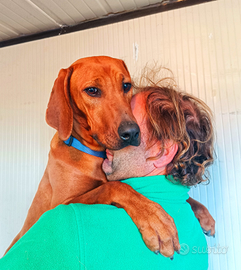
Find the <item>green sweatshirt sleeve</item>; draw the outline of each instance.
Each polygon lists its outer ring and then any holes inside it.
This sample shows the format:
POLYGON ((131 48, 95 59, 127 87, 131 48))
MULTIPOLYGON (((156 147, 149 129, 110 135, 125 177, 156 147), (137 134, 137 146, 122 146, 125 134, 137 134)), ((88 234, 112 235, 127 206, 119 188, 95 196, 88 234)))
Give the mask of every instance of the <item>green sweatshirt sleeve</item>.
POLYGON ((54 269, 80 269, 81 260, 79 250, 78 233, 75 215, 74 211, 63 206, 58 206, 58 207, 45 213, 40 219, 10 250, 0 261, 0 270, 20 270, 37 269, 41 270, 54 269))

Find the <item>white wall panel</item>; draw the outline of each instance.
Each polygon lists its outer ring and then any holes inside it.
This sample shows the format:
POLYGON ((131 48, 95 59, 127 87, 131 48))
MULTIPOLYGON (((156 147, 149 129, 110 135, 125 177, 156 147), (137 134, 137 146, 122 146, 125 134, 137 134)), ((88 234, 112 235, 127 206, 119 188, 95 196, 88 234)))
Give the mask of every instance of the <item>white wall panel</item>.
POLYGON ((33 42, 0 49, 0 89, 1 93, 0 106, 0 227, 0 253, 2 254, 21 227, 46 165, 50 139, 54 132, 45 122, 45 111, 53 83, 60 69, 68 66, 78 58, 94 55, 108 55, 124 59, 133 77, 137 76, 146 63, 154 61, 173 70, 175 77, 182 89, 199 97, 209 105, 214 113, 216 132, 216 161, 210 170, 211 180, 209 185, 203 185, 192 189, 191 194, 207 206, 217 223, 216 230, 216 238, 208 239, 210 250, 210 269, 241 269, 241 237, 240 233, 241 225, 241 180, 241 30, 241 4, 239 0, 221 0, 213 2, 167 12, 66 35, 33 42))

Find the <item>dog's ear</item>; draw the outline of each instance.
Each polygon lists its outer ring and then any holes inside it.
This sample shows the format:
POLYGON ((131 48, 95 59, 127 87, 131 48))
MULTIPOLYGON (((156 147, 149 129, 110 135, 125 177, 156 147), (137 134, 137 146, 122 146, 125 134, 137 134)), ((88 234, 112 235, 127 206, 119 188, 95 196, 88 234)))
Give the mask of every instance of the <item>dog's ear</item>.
POLYGON ((129 75, 129 71, 124 61, 122 60, 121 60, 124 67, 128 73, 129 75))
POLYGON ((72 67, 67 69, 61 69, 55 82, 51 94, 46 113, 46 121, 49 125, 57 130, 59 134, 60 139, 67 140, 70 136, 72 131, 73 125, 73 111, 70 102, 70 78, 73 71, 72 67))

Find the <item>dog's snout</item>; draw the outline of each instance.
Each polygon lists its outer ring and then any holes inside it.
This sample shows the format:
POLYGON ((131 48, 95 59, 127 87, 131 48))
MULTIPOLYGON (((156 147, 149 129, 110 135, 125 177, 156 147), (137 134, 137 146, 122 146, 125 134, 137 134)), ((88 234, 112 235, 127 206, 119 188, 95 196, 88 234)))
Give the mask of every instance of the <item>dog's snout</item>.
POLYGON ((138 146, 140 143, 140 130, 138 125, 134 122, 122 122, 119 127, 118 129, 118 133, 121 139, 125 144, 125 145, 129 145, 138 146))

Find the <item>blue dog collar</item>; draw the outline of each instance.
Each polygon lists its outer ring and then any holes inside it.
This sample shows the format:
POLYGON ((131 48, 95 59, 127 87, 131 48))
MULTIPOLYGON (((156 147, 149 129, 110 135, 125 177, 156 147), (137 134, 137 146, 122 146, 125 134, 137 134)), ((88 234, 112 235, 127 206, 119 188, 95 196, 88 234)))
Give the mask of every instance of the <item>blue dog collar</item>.
POLYGON ((91 155, 102 158, 106 159, 106 152, 104 151, 96 151, 92 150, 86 146, 84 145, 79 141, 71 135, 68 139, 64 141, 65 144, 69 146, 71 146, 77 149, 78 150, 91 155))

